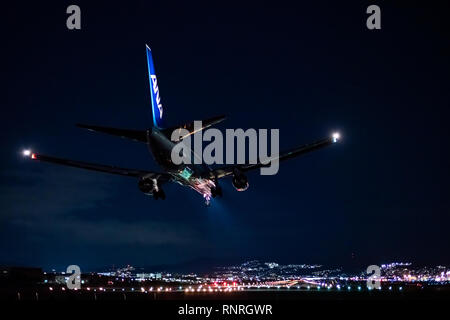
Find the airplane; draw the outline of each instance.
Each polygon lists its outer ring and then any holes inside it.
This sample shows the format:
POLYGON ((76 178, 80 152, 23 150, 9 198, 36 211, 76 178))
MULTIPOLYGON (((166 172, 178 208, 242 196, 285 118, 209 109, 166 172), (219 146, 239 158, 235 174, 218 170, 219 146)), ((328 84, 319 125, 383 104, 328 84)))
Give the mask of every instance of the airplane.
MULTIPOLYGON (((93 131, 125 138, 146 144, 154 159, 164 171, 160 172, 124 168, 108 165, 98 164, 59 158, 34 152, 30 150, 24 150, 23 155, 33 160, 80 168, 90 170, 131 177, 138 179, 138 188, 145 194, 151 196, 155 199, 165 199, 166 195, 163 189, 163 185, 170 182, 189 187, 202 195, 207 206, 211 199, 224 194, 218 180, 227 177, 232 177, 232 184, 237 191, 244 191, 248 189, 249 185, 246 172, 266 166, 267 162, 259 161, 253 164, 241 164, 227 165, 214 169, 204 164, 185 164, 175 165, 171 158, 171 152, 176 143, 170 139, 172 131, 183 128, 187 130, 190 134, 194 133, 194 121, 179 126, 162 128, 163 110, 151 50, 146 44, 146 50, 153 122, 152 126, 145 130, 122 129, 95 125, 77 124, 78 127, 93 131)), ((335 132, 330 136, 311 143, 300 146, 279 154, 276 158, 280 161, 291 159, 336 143, 340 138, 339 133, 335 132)), ((201 131, 225 120, 225 116, 218 116, 202 121, 201 131)))

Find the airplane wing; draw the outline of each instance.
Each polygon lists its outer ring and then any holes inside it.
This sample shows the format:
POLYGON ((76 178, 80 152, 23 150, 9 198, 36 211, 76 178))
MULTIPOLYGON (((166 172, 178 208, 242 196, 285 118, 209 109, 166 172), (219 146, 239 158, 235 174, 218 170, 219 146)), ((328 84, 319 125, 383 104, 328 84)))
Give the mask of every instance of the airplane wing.
POLYGON ((270 158, 263 162, 259 162, 255 164, 248 164, 232 165, 226 166, 213 170, 209 173, 211 178, 222 178, 233 174, 235 170, 245 172, 263 167, 268 165, 270 161, 277 159, 281 162, 282 161, 296 157, 301 156, 305 154, 325 147, 335 143, 339 140, 339 134, 335 133, 330 137, 322 139, 312 143, 303 145, 299 147, 280 153, 278 157, 270 158))
POLYGON ((167 181, 171 179, 171 175, 164 173, 160 173, 142 170, 132 169, 123 168, 114 166, 98 164, 84 162, 58 158, 50 156, 25 151, 23 155, 29 156, 33 160, 47 162, 62 165, 80 168, 90 170, 119 175, 139 178, 144 177, 146 178, 157 179, 161 182, 167 181))

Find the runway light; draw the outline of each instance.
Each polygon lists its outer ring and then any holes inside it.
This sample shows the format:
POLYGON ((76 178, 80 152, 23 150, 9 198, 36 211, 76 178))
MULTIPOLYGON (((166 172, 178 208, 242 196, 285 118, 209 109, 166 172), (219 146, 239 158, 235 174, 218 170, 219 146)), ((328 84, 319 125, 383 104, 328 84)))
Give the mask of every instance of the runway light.
POLYGON ((340 138, 340 134, 337 132, 336 132, 332 134, 333 143, 336 143, 340 138))

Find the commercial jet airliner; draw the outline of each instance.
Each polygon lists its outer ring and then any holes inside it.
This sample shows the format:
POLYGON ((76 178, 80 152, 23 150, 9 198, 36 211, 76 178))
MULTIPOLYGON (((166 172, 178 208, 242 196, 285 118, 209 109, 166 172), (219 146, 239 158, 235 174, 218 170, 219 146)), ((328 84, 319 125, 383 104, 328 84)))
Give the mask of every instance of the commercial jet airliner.
MULTIPOLYGON (((151 196, 155 199, 166 199, 162 186, 169 182, 174 182, 191 188, 203 196, 208 206, 212 197, 222 196, 222 190, 219 184, 219 179, 226 177, 231 177, 234 188, 239 191, 245 191, 249 185, 246 172, 267 166, 267 162, 258 161, 252 164, 241 164, 227 165, 214 169, 202 164, 185 164, 175 165, 172 160, 171 155, 172 150, 176 143, 171 140, 171 133, 178 129, 185 129, 191 134, 195 133, 193 121, 176 127, 162 128, 163 109, 152 57, 152 53, 148 45, 146 49, 150 87, 150 92, 153 120, 153 126, 146 130, 138 130, 122 129, 91 125, 77 124, 78 127, 121 137, 144 143, 147 145, 155 160, 164 171, 160 172, 122 168, 114 166, 90 163, 58 158, 33 152, 29 150, 24 150, 23 155, 33 160, 47 162, 107 173, 132 177, 138 179, 138 187, 145 194, 151 196)), ((333 133, 332 136, 298 147, 277 155, 277 160, 282 161, 299 156, 330 145, 338 141, 340 137, 338 133, 333 133)), ((202 121, 201 131, 224 120, 225 116, 219 116, 202 121)))

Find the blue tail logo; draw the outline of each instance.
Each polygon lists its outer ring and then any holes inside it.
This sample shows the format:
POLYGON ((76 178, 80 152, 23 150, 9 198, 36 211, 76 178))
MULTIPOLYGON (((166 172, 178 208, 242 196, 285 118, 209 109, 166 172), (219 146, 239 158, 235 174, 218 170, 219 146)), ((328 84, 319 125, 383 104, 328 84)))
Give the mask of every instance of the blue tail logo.
POLYGON ((149 77, 150 84, 151 98, 152 107, 153 121, 154 126, 160 128, 162 123, 163 108, 161 102, 159 90, 153 62, 151 51, 147 45, 147 57, 149 77))
POLYGON ((160 98, 156 75, 150 75, 153 88, 153 91, 156 96, 156 100, 157 106, 159 110, 160 116, 162 119, 163 110, 162 106, 160 102, 160 98))

